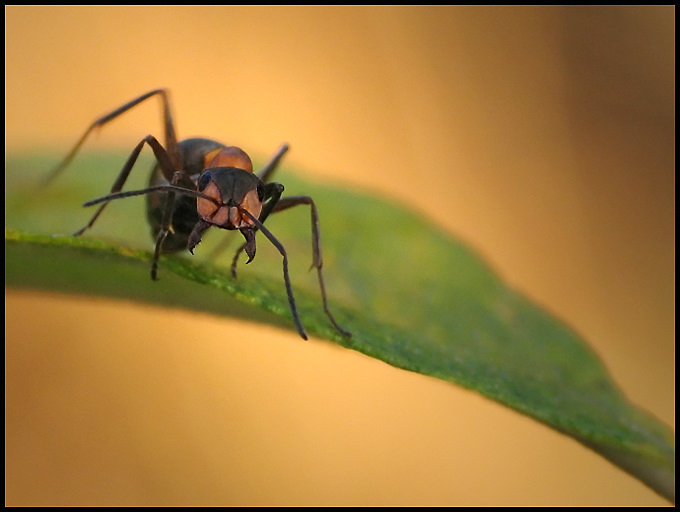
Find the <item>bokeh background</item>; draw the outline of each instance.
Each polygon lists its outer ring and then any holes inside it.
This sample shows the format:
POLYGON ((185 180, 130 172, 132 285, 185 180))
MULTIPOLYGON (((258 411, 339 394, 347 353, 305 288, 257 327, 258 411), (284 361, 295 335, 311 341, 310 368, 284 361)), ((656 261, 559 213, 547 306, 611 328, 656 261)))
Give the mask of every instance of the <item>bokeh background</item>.
MULTIPOLYGON (((628 397, 674 428, 675 316, 675 7, 11 7, 5 7, 5 153, 55 150, 61 155, 95 117, 152 88, 170 87, 179 136, 206 135, 240 146, 257 155, 268 155, 284 140, 292 145, 286 166, 311 179, 376 193, 405 204, 475 247, 505 280, 580 332, 604 361, 628 397)), ((233 320, 97 299, 5 290, 5 504, 252 505, 653 505, 666 503, 651 490, 578 443, 478 395, 443 382, 406 372, 322 341, 302 342, 295 333, 233 320)), ((159 133, 158 108, 154 101, 109 126, 88 147, 129 149, 147 133, 159 133)))

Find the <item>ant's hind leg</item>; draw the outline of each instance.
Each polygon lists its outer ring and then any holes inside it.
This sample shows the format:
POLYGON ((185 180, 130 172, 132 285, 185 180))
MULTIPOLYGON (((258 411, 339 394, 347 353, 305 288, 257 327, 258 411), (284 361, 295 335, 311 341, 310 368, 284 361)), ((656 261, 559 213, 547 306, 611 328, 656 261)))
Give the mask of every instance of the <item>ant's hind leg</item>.
MULTIPOLYGON (((169 102, 169 98, 167 90, 163 89, 157 89, 148 92, 119 107, 111 112, 95 120, 86 130, 75 145, 60 164, 47 176, 44 183, 48 183, 64 170, 70 163, 93 131, 101 128, 105 125, 149 98, 158 95, 162 102, 165 145, 167 152, 171 155, 171 159, 176 168, 180 166, 181 160, 169 102)), ((170 176, 166 176, 166 180, 170 181, 170 176)))
POLYGON ((289 146, 284 143, 279 148, 273 156, 257 173, 257 175, 263 183, 267 183, 273 174, 276 170, 282 158, 288 150, 289 146))

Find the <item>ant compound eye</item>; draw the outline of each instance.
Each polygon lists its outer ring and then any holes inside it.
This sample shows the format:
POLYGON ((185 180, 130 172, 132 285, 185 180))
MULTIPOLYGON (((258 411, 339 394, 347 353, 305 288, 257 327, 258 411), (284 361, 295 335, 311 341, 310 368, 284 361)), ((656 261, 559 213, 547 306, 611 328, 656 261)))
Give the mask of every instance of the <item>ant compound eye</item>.
POLYGON ((264 187, 260 182, 257 187, 257 193, 258 197, 261 202, 264 201, 265 195, 265 191, 264 187))
POLYGON ((206 171, 199 176, 197 186, 198 184, 198 190, 201 191, 205 190, 212 178, 210 172, 206 171))

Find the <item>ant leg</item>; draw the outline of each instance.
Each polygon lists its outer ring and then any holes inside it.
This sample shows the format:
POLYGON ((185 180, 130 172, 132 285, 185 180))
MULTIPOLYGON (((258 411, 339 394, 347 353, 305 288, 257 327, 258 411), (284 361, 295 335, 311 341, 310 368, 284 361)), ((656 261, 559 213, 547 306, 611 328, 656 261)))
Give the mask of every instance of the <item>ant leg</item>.
POLYGON ((275 171, 280 161, 289 148, 289 146, 284 143, 280 147, 268 163, 264 166, 258 171, 257 175, 263 183, 266 183, 275 171))
POLYGON ((279 200, 274 206, 272 211, 275 213, 298 205, 305 204, 309 205, 311 209, 312 233, 313 262, 311 267, 316 268, 323 305, 324 312, 336 330, 347 337, 351 337, 351 333, 339 326, 329 309, 322 269, 322 264, 323 266, 320 236, 320 228, 318 212, 315 204, 311 197, 307 196, 291 196, 279 200))
MULTIPOLYGON (((194 185, 185 173, 179 167, 173 167, 174 164, 170 155, 153 136, 149 135, 138 144, 139 151, 145 142, 150 145, 162 171, 165 176, 171 175, 170 182, 171 186, 180 186, 193 189, 194 185)), ((169 190, 167 193, 166 203, 160 227, 158 232, 151 270, 151 279, 158 280, 157 275, 158 263, 163 244, 168 234, 171 227, 176 193, 169 190)), ((104 206, 103 204, 100 211, 104 206)))
MULTIPOLYGON (((158 162, 164 173, 173 176, 170 181, 174 179, 175 172, 172 166, 171 158, 166 151, 153 136, 149 135, 140 141, 129 156, 127 161, 113 185, 109 194, 120 192, 132 169, 144 145, 147 144, 151 147, 158 162)), ((79 236, 92 226, 103 210, 108 203, 104 203, 99 208, 86 225, 75 233, 74 236, 79 236)))
MULTIPOLYGON (((159 228, 155 250, 152 262, 151 274, 152 280, 157 280, 157 273, 158 263, 163 243, 169 232, 171 224, 175 198, 177 194, 198 197, 212 201, 219 207, 219 203, 212 197, 195 190, 177 186, 183 174, 177 171, 172 179, 172 183, 168 185, 161 185, 150 187, 144 189, 122 192, 117 192, 86 202, 83 206, 88 207, 103 203, 102 207, 113 200, 154 193, 166 193, 166 206, 163 212, 162 220, 159 228)), ((200 242, 201 234, 209 228, 211 224, 200 219, 189 236, 188 249, 193 255, 193 248, 200 242)))
POLYGON ((245 248, 247 244, 247 242, 243 242, 239 247, 235 253, 232 262, 230 269, 231 267, 231 272, 232 278, 236 279, 237 277, 237 265, 240 254, 242 253, 245 248))
MULTIPOLYGON (((153 281, 157 280, 157 272, 159 259, 163 244, 167 236, 170 229, 172 219, 172 215, 174 207, 175 196, 175 192, 168 191, 166 201, 166 206, 164 211, 160 228, 158 232, 154 254, 151 269, 151 277, 153 281)), ((180 176, 178 172, 172 177, 171 185, 176 185, 176 177, 180 176)))
MULTIPOLYGON (((173 185, 194 186, 181 170, 181 159, 169 101, 168 91, 164 89, 157 89, 148 92, 132 100, 109 113, 95 120, 86 130, 76 144, 61 163, 54 169, 46 179, 46 183, 50 181, 67 167, 93 131, 100 128, 149 98, 158 95, 162 103, 163 120, 165 141, 165 149, 151 134, 142 140, 134 149, 111 189, 111 193, 120 192, 145 143, 151 146, 165 178, 173 185)), ((159 255, 170 226, 175 194, 169 190, 161 228, 158 235, 151 273, 155 280, 159 255)), ((102 212, 107 203, 103 203, 85 227, 73 234, 76 236, 81 235, 84 231, 91 227, 102 212)))
POLYGON ((255 217, 251 213, 244 209, 242 211, 252 220, 258 230, 259 229, 277 249, 283 257, 283 271, 285 284, 289 302, 294 321, 299 334, 303 339, 307 340, 308 338, 300 320, 296 304, 293 293, 289 275, 287 254, 284 247, 272 233, 255 217))
MULTIPOLYGON (((106 124, 152 96, 159 95, 162 102, 165 142, 165 146, 173 164, 175 169, 179 169, 181 163, 176 134, 174 128, 167 89, 157 89, 148 92, 134 99, 111 112, 97 119, 89 126, 81 137, 64 159, 48 176, 44 183, 48 183, 64 170, 68 166, 82 146, 93 131, 102 127, 106 124)), ((173 173, 166 176, 169 182, 173 173)))
MULTIPOLYGON (((94 219, 106 204, 113 200, 154 193, 166 193, 166 204, 157 236, 154 254, 152 261, 151 276, 153 280, 157 280, 157 271, 159 258, 162 251, 162 246, 171 228, 171 224, 175 198, 176 194, 188 195, 214 201, 219 205, 213 197, 201 193, 192 189, 176 186, 183 173, 177 172, 173 178, 171 185, 162 185, 150 187, 145 189, 123 192, 117 192, 89 201, 84 204, 85 207, 93 206, 97 204, 102 204, 94 219)), ((193 248, 200 242, 201 234, 212 225, 204 221, 200 220, 195 226, 190 235, 188 249, 193 255, 193 248)))
MULTIPOLYGON (((320 230, 318 212, 316 206, 311 197, 307 196, 293 196, 280 199, 284 187, 276 182, 265 185, 266 195, 271 195, 271 200, 265 204, 256 226, 261 229, 262 224, 271 213, 275 213, 302 204, 309 204, 311 209, 312 231, 313 262, 312 267, 317 269, 317 273, 324 311, 326 315, 336 330, 347 337, 351 337, 351 333, 342 328, 336 321, 329 309, 322 269, 323 264, 320 237, 320 230)), ((240 246, 234 257, 231 268, 232 276, 236 278, 236 266, 238 258, 246 244, 240 246)), ((284 273, 287 274, 287 261, 284 273)))

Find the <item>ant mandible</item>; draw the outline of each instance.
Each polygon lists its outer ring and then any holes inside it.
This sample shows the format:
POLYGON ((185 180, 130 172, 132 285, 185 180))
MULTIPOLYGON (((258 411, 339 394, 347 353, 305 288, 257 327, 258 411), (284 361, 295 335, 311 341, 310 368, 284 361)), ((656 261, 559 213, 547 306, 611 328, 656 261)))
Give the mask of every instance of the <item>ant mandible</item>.
POLYGON ((147 197, 147 217, 156 242, 151 269, 151 278, 156 281, 160 254, 188 249, 191 253, 200 242, 202 234, 212 226, 223 229, 240 231, 246 240, 238 249, 232 261, 231 272, 235 278, 237 258, 245 250, 249 262, 253 260, 256 251, 255 234, 259 230, 276 248, 283 257, 283 274, 289 303, 297 331, 303 339, 308 338, 300 320, 289 276, 287 254, 282 244, 263 224, 269 215, 299 205, 309 205, 311 210, 313 259, 312 265, 317 271, 324 311, 336 330, 347 337, 352 334, 340 327, 329 310, 322 271, 319 219, 315 203, 310 196, 281 197, 284 189, 282 184, 268 181, 288 147, 284 143, 266 165, 255 175, 249 156, 239 148, 204 138, 194 138, 178 141, 174 127, 167 89, 157 89, 145 93, 94 121, 88 128, 65 158, 48 177, 48 182, 67 167, 91 133, 149 98, 156 96, 161 98, 165 145, 161 145, 153 135, 147 135, 135 147, 107 195, 88 202, 83 206, 102 204, 86 225, 73 235, 78 236, 90 228, 111 200, 140 195, 147 197), (150 174, 149 187, 139 190, 122 192, 123 186, 145 144, 150 146, 157 161, 150 174))

